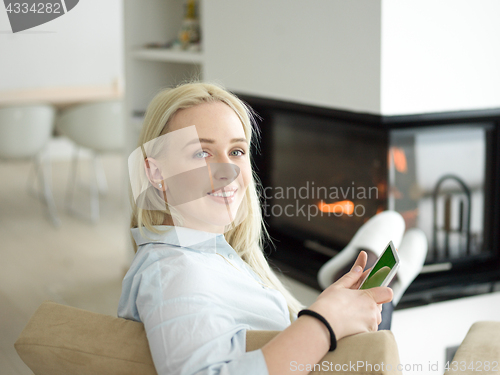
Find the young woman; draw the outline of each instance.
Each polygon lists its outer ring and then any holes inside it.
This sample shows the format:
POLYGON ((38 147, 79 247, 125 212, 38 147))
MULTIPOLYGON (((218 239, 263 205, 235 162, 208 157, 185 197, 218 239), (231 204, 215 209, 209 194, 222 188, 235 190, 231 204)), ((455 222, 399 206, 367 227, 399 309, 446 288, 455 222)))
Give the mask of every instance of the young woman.
POLYGON ((135 158, 136 162, 129 160, 134 198, 131 228, 137 247, 136 256, 124 280, 118 315, 144 323, 154 363, 159 374, 273 374, 301 373, 291 369, 290 363, 316 364, 332 347, 331 327, 336 339, 362 332, 376 331, 381 319, 381 305, 393 299, 390 288, 375 288, 365 291, 357 290, 366 264, 366 252, 360 254, 350 272, 326 289, 309 308, 309 312, 297 315, 302 306, 283 286, 270 268, 261 250, 265 233, 260 209, 257 185, 251 167, 250 150, 254 136, 251 112, 239 99, 219 86, 201 83, 191 83, 160 92, 148 107, 135 158), (283 331, 261 349, 250 352, 245 352, 245 335, 247 330, 276 330, 283 331))

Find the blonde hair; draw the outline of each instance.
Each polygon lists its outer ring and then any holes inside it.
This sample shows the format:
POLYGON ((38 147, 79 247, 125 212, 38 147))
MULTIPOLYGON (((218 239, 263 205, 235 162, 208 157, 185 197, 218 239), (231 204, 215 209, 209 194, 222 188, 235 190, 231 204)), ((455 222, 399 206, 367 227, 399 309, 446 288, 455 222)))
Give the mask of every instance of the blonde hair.
MULTIPOLYGON (((234 95, 218 85, 197 82, 179 85, 175 88, 161 91, 153 99, 148 107, 139 139, 139 147, 167 132, 169 121, 177 111, 205 103, 222 102, 229 106, 238 116, 244 129, 245 135, 250 146, 255 127, 254 116, 252 110, 234 95)), ((262 251, 265 241, 270 239, 265 228, 259 201, 258 179, 254 172, 252 180, 246 191, 245 199, 248 209, 248 215, 240 224, 224 233, 226 240, 236 252, 266 284, 281 292, 285 298, 292 319, 303 306, 298 302, 284 286, 270 267, 262 251)), ((132 211, 131 228, 137 227, 142 231, 143 227, 155 233, 161 233, 154 225, 161 225, 175 213, 170 211, 166 206, 164 210, 150 210, 139 208, 132 199, 132 211)))

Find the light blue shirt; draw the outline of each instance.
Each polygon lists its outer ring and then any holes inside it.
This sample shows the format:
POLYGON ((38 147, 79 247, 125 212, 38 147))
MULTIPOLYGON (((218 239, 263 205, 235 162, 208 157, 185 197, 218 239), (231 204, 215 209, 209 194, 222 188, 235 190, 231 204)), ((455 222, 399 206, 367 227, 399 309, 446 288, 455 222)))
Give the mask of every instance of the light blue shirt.
POLYGON ((170 231, 160 235, 145 230, 147 236, 142 236, 137 228, 131 230, 138 247, 138 251, 124 279, 118 310, 119 317, 140 321, 144 324, 153 360, 158 374, 244 374, 266 375, 268 370, 261 350, 246 352, 246 330, 282 330, 291 324, 285 299, 281 293, 262 284, 261 280, 237 254, 221 234, 217 235, 186 228, 158 226, 157 229, 170 231), (188 246, 178 245, 182 233, 182 238, 190 238, 192 244, 188 246))

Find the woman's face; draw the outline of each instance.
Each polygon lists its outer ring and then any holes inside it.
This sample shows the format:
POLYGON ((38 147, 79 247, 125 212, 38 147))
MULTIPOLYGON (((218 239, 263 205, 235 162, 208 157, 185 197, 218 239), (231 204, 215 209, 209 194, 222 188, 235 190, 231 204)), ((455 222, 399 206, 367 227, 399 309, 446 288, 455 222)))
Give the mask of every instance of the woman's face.
POLYGON ((169 139, 164 161, 160 168, 165 187, 161 187, 166 194, 167 200, 182 217, 183 226, 208 232, 223 233, 225 227, 234 221, 245 195, 246 189, 251 180, 251 168, 249 156, 249 147, 241 121, 235 112, 228 106, 221 102, 202 104, 178 111, 169 122, 168 133, 169 139))

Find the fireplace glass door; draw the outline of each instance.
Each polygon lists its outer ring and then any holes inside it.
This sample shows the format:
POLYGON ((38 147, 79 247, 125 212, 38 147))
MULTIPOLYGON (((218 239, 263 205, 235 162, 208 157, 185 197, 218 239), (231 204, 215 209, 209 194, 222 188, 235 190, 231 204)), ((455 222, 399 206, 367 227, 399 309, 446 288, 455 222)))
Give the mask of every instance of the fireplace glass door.
POLYGON ((405 220, 408 229, 414 227, 421 228, 427 236, 429 247, 424 272, 443 271, 451 268, 453 264, 467 262, 474 258, 484 257, 490 251, 488 234, 488 210, 491 206, 491 196, 490 185, 486 171, 491 160, 493 126, 486 124, 468 124, 463 125, 417 128, 391 131, 389 153, 388 157, 389 181, 388 208, 401 213, 405 220))
POLYGON ((320 239, 340 249, 349 242, 361 225, 377 213, 386 209, 387 193, 387 170, 386 159, 388 142, 387 135, 383 132, 327 118, 301 114, 276 111, 273 115, 271 185, 265 188, 266 204, 263 211, 272 227, 292 235, 307 238, 320 239))

